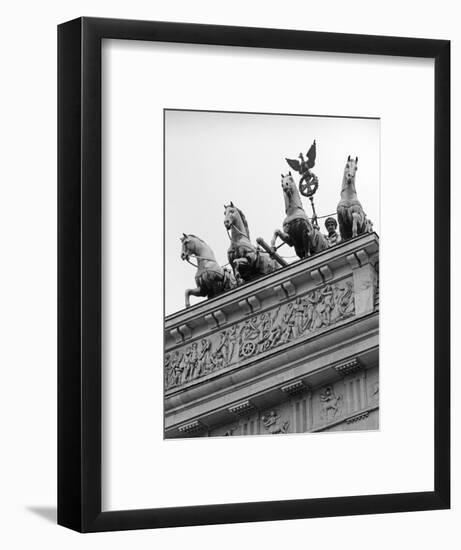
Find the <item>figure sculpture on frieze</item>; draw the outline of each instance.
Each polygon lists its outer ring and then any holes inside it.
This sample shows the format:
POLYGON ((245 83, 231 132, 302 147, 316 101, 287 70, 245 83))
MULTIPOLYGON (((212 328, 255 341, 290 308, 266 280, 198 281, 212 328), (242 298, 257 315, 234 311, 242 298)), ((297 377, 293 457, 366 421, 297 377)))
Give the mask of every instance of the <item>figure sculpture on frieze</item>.
POLYGON ((170 353, 166 353, 164 359, 164 379, 165 387, 167 387, 171 386, 173 381, 172 376, 171 355, 170 353))
POLYGON ((340 412, 340 403, 342 396, 335 393, 333 386, 329 385, 324 388, 323 392, 319 396, 322 407, 321 410, 321 415, 325 421, 329 421, 335 418, 340 412))
POLYGON ((260 417, 264 427, 269 434, 275 434, 288 433, 289 421, 281 421, 281 418, 274 409, 267 414, 260 417))
POLYGON ((177 385, 181 383, 182 379, 182 374, 184 369, 183 360, 183 355, 179 350, 175 351, 172 359, 171 360, 171 367, 172 373, 171 375, 172 385, 177 385))
POLYGON ((201 346, 199 354, 198 363, 198 376, 202 375, 208 371, 210 365, 211 345, 210 341, 205 338, 201 340, 201 346))
POLYGON ((335 321, 341 318, 345 318, 353 315, 355 306, 353 292, 353 284, 349 281, 344 282, 344 287, 338 287, 338 286, 334 288, 334 303, 331 316, 331 320, 335 321))

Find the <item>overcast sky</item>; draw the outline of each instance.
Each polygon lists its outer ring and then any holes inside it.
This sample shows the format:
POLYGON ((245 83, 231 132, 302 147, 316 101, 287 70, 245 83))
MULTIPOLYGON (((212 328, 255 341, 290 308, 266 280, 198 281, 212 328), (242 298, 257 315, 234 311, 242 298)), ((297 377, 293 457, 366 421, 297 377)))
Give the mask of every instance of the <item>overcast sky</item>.
MULTIPOLYGON (((375 231, 379 233, 380 123, 375 119, 250 114, 236 113, 177 111, 168 110, 165 114, 165 295, 166 315, 184 308, 184 289, 195 287, 195 268, 180 259, 182 233, 193 233, 205 240, 212 248, 219 264, 226 265, 229 240, 224 225, 224 205, 231 201, 244 212, 248 220, 252 243, 260 236, 270 243, 274 229, 281 228, 285 213, 280 174, 290 171, 284 157, 296 158, 301 151, 305 155, 313 140, 317 141, 317 159, 313 172, 319 177, 319 187, 314 199, 318 216, 335 213, 340 194, 343 173, 348 154, 359 157, 356 185, 357 193, 367 215, 373 222, 375 231)), ((295 250, 285 245, 279 251, 282 256, 292 257, 295 250)), ((312 215, 310 201, 302 197, 307 214, 312 215)), ((203 298, 191 297, 191 305, 203 298)), ((321 230, 325 232, 324 220, 320 220, 321 230)))

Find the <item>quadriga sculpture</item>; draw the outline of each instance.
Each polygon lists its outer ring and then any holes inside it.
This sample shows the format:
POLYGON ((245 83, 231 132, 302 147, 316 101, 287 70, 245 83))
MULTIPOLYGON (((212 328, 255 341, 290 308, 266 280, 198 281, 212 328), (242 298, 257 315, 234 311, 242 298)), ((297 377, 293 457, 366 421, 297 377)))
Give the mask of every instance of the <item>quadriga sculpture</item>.
POLYGON ((357 198, 355 183, 358 161, 358 157, 352 158, 349 155, 345 166, 341 191, 341 199, 337 207, 337 214, 340 234, 342 240, 347 240, 368 232, 372 232, 372 222, 368 220, 361 204, 357 198))
POLYGON ((250 240, 248 224, 244 213, 231 202, 229 205, 225 205, 225 215, 224 224, 226 229, 230 234, 231 245, 228 250, 228 260, 233 269, 237 284, 241 284, 254 278, 274 271, 278 266, 276 261, 272 259, 268 253, 264 252, 252 244, 250 240))
POLYGON ((190 296, 205 296, 209 298, 213 298, 221 293, 236 287, 236 281, 231 271, 221 267, 217 262, 214 254, 210 247, 200 238, 192 234, 183 234, 180 240, 182 244, 181 255, 181 259, 189 262, 197 268, 195 279, 197 287, 194 289, 187 289, 185 292, 185 306, 190 307, 190 296), (191 255, 197 259, 196 267, 190 260, 191 255))
POLYGON ((275 251, 275 244, 278 237, 288 245, 295 248, 296 255, 301 259, 326 249, 329 245, 327 238, 315 227, 311 223, 303 207, 297 186, 290 172, 286 175, 281 174, 282 180, 282 187, 285 203, 285 207, 286 217, 283 223, 283 231, 279 229, 275 229, 271 244, 272 251, 275 251))

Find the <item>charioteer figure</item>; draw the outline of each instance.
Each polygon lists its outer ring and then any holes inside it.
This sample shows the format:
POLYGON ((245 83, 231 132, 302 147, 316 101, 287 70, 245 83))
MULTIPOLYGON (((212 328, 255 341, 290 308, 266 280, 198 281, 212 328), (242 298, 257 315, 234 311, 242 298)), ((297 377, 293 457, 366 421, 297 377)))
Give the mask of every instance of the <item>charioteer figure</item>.
POLYGON ((325 227, 327 231, 326 237, 330 245, 333 246, 341 242, 341 238, 337 230, 338 224, 334 217, 328 217, 325 221, 325 227))

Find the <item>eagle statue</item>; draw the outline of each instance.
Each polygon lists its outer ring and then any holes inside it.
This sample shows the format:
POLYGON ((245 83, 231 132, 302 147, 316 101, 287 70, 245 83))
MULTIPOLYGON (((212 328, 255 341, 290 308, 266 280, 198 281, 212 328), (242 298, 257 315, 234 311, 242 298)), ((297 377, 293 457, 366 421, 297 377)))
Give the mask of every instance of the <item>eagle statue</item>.
POLYGON ((288 165, 294 170, 301 174, 302 176, 315 166, 316 152, 316 141, 314 140, 311 146, 306 154, 306 159, 304 158, 303 153, 300 153, 298 158, 301 160, 294 159, 290 159, 286 158, 288 165))

